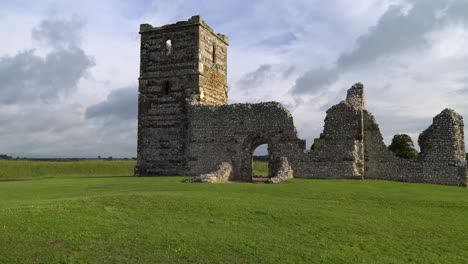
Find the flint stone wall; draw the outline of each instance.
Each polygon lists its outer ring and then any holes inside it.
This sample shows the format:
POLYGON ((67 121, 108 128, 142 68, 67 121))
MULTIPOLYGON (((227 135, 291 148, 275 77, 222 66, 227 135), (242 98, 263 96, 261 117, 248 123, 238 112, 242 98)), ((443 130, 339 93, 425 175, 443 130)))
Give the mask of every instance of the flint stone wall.
POLYGON ((194 177, 190 180, 187 182, 198 183, 223 183, 227 182, 231 179, 232 173, 232 166, 231 164, 227 162, 222 162, 218 167, 216 171, 210 173, 204 174, 199 175, 194 177))
POLYGON ((356 179, 360 179, 364 177, 364 154, 362 117, 364 105, 363 88, 362 84, 355 84, 348 92, 347 99, 332 107, 328 110, 326 115, 324 129, 319 138, 314 140, 311 151, 306 151, 299 149, 295 152, 287 156, 294 169, 295 177, 302 178, 316 178, 337 179, 341 178, 356 179))
POLYGON ((222 34, 216 34, 205 22, 200 16, 193 16, 189 20, 167 25, 156 27, 146 24, 140 26, 141 41, 139 89, 137 163, 134 174, 138 176, 153 175, 182 175, 187 172, 186 150, 187 146, 187 129, 189 121, 187 117, 187 105, 194 102, 201 104, 222 105, 227 104, 227 54, 228 38, 222 34))
POLYGON ((286 157, 281 157, 279 161, 278 170, 275 175, 274 175, 267 180, 266 183, 270 183, 275 184, 287 181, 293 178, 294 177, 292 168, 289 163, 286 157))
POLYGON ((240 104, 219 106, 191 105, 188 109, 188 133, 187 154, 188 174, 197 175, 214 170, 221 162, 228 160, 233 166, 232 180, 250 181, 252 176, 252 153, 260 144, 268 144, 270 157, 270 167, 271 177, 278 175, 280 168, 279 164, 282 157, 287 159, 296 178, 341 179, 381 179, 399 181, 432 183, 461 186, 467 186, 466 163, 464 158, 463 125, 463 118, 452 110, 447 109, 434 118, 434 123, 422 133, 419 140, 422 152, 416 160, 409 160, 396 157, 385 145, 377 123, 371 113, 366 110, 362 84, 357 84, 349 90, 347 99, 332 107, 327 112, 323 133, 315 140, 311 150, 306 150, 304 141, 298 138, 291 114, 281 104, 273 102, 256 104, 240 104))
POLYGON ((424 182, 451 185, 466 186, 467 178, 462 117, 448 108, 434 118, 433 124, 419 136, 421 153, 416 160, 407 160, 395 157, 386 147, 375 118, 366 110, 363 84, 358 83, 349 89, 346 99, 328 110, 323 131, 310 150, 305 150, 305 141, 298 138, 291 114, 278 102, 227 105, 227 52, 228 40, 225 35, 217 34, 197 15, 188 20, 160 27, 153 27, 144 23, 140 28, 141 40, 141 59, 139 85, 138 141, 137 162, 135 172, 136 176, 179 175, 196 176, 220 171, 220 164, 230 164, 229 178, 233 180, 252 181, 252 153, 260 145, 267 143, 270 157, 269 168, 271 178, 280 175, 285 168, 283 158, 287 160, 294 177, 332 179, 342 178, 355 179, 379 179, 414 182, 424 182), (173 41, 169 47, 166 43, 167 39, 173 41))
POLYGON ((221 163, 228 160, 233 166, 233 180, 251 181, 252 176, 252 154, 257 147, 263 144, 268 144, 270 159, 270 173, 274 175, 277 169, 274 164, 289 150, 296 148, 300 145, 304 146, 304 142, 298 139, 291 114, 280 104, 275 102, 256 104, 238 104, 218 106, 192 105, 188 108, 188 118, 190 122, 188 128, 188 144, 187 153, 188 175, 195 175, 202 174, 208 171, 212 171, 221 163))
POLYGON ((433 183, 447 185, 466 186, 467 182, 466 165, 466 161, 464 155, 464 146, 463 121, 462 117, 452 110, 446 109, 435 117, 432 125, 421 134, 418 140, 421 148, 421 152, 415 160, 410 160, 397 157, 390 151, 387 148, 383 142, 379 127, 374 118, 369 112, 365 111, 364 117, 365 135, 365 160, 366 164, 365 177, 369 179, 380 179, 409 182, 428 183, 433 183))

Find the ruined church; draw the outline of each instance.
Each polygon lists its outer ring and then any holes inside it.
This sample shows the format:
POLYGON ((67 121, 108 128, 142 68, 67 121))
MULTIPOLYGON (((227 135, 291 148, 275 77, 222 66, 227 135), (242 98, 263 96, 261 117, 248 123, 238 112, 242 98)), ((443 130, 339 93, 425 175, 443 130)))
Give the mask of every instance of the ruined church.
POLYGON ((357 83, 349 89, 345 99, 327 110, 323 132, 313 143, 313 149, 306 149, 306 142, 299 138, 290 112, 277 102, 269 102, 254 104, 228 104, 227 79, 227 58, 228 36, 214 32, 200 16, 194 16, 188 20, 158 27, 146 24, 140 25, 141 43, 141 58, 139 84, 138 139, 137 164, 135 170, 135 176, 169 176, 173 175, 196 176, 195 180, 208 182, 227 181, 252 181, 252 152, 262 144, 268 144, 270 181, 275 182, 293 177, 323 179, 375 179, 463 186, 467 185, 467 167, 465 158, 463 117, 452 110, 445 109, 433 119, 433 123, 420 134, 418 141, 421 151, 418 157, 413 160, 399 158, 387 149, 375 118, 366 108, 363 84, 357 83))

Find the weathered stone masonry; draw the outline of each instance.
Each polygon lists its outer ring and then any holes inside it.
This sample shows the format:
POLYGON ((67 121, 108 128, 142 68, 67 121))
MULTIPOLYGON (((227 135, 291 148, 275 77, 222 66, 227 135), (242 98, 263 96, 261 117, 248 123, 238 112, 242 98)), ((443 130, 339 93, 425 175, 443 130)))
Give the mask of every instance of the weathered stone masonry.
POLYGON ((138 160, 135 172, 136 176, 181 175, 201 176, 194 181, 215 182, 229 180, 252 181, 252 153, 259 145, 268 144, 270 159, 269 167, 272 183, 289 177, 335 179, 343 178, 354 179, 381 179, 412 182, 424 182, 451 185, 466 186, 467 180, 462 117, 448 108, 434 118, 434 123, 418 137, 422 152, 415 161, 398 158, 389 151, 383 142, 381 133, 374 117, 366 109, 363 84, 356 84, 348 91, 347 98, 327 111, 323 133, 315 140, 311 150, 305 150, 305 141, 298 138, 291 114, 281 104, 274 102, 255 104, 227 104, 227 52, 228 40, 225 35, 217 34, 197 15, 186 21, 160 27, 153 27, 147 24, 141 25, 141 61, 139 93, 138 160))
POLYGON ((136 175, 180 175, 187 172, 187 163, 186 152, 188 148, 188 106, 192 103, 215 105, 222 105, 227 103, 227 87, 226 83, 227 65, 227 50, 228 40, 226 36, 219 34, 214 34, 211 29, 200 17, 196 16, 187 21, 156 28, 146 24, 140 26, 141 42, 141 58, 139 86, 138 165, 136 169, 136 175))

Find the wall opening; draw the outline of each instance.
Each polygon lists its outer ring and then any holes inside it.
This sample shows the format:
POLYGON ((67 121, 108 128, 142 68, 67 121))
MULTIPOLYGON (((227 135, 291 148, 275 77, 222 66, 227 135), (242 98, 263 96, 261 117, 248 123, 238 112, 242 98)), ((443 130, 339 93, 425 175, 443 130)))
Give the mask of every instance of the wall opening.
POLYGON ((213 44, 212 51, 212 60, 213 64, 216 63, 216 44, 213 44))
POLYGON ((263 144, 253 149, 252 160, 252 182, 264 182, 269 178, 270 174, 270 158, 268 144, 263 144))
POLYGON ((164 95, 168 95, 170 93, 171 87, 172 86, 170 82, 169 81, 165 81, 163 84, 162 89, 162 94, 164 95))
POLYGON ((407 134, 397 134, 393 136, 391 143, 387 148, 397 157, 407 159, 416 159, 419 154, 419 152, 415 149, 415 145, 411 137, 407 134))
POLYGON ((172 43, 171 39, 167 39, 165 45, 165 55, 167 56, 171 55, 172 49, 172 43))

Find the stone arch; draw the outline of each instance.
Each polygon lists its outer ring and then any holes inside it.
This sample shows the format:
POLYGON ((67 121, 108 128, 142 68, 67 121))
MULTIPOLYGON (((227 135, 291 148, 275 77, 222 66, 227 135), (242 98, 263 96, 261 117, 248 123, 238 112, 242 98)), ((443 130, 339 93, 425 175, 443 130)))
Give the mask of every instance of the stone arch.
POLYGON ((242 153, 241 157, 242 157, 240 165, 241 166, 240 171, 240 180, 245 181, 252 181, 253 159, 253 154, 256 148, 262 145, 266 144, 268 148, 268 153, 270 156, 269 165, 269 177, 273 176, 274 171, 272 167, 272 159, 275 148, 274 142, 269 135, 259 134, 253 134, 255 135, 250 135, 246 137, 243 144, 242 153))

